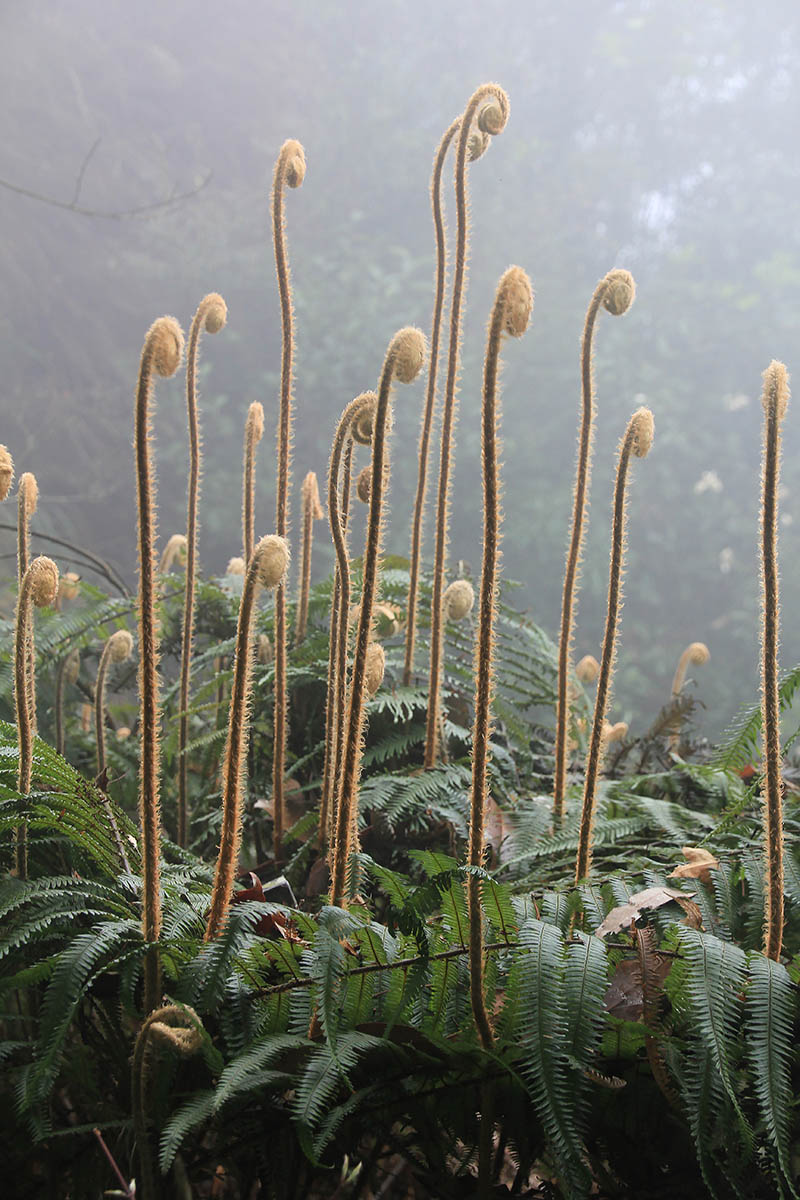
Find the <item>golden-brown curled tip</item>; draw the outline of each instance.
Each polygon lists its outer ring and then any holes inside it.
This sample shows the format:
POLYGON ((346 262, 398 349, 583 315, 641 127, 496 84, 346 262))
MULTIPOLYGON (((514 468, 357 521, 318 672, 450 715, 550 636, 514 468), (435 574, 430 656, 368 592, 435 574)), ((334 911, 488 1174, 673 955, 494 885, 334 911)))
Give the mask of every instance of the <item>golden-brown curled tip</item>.
POLYGON ((217 333, 226 325, 227 317, 227 305, 222 296, 217 293, 210 293, 205 296, 200 307, 204 314, 204 327, 207 332, 213 334, 217 333))
POLYGON ((766 413, 771 402, 777 403, 777 412, 778 420, 782 420, 786 412, 790 395, 788 373, 784 364, 777 360, 773 360, 763 374, 763 381, 762 404, 766 413))
POLYGON ((256 401, 250 404, 246 421, 246 428, 248 435, 256 444, 260 441, 263 435, 264 429, 264 409, 261 403, 256 401))
POLYGON ((365 686, 370 697, 375 695, 383 682, 385 667, 385 655, 383 647, 380 642, 372 641, 367 648, 365 666, 365 686))
POLYGON ((479 130, 495 137, 502 132, 506 125, 509 113, 509 102, 507 94, 499 85, 483 85, 486 90, 491 92, 491 96, 479 111, 477 118, 477 125, 479 130))
POLYGON ((633 416, 634 433, 633 452, 638 458, 644 458, 650 450, 653 442, 654 434, 654 418, 651 410, 645 407, 640 407, 633 416))
POLYGON ((30 472, 25 472, 19 477, 18 494, 22 495, 23 499, 25 514, 29 519, 36 513, 38 504, 38 485, 35 476, 30 472))
POLYGON ((612 269, 605 277, 604 283, 603 304, 606 310, 611 314, 616 316, 625 314, 631 306, 635 298, 635 282, 630 272, 623 269, 612 269))
POLYGON ((608 744, 624 739, 628 732, 628 724, 623 721, 612 724, 606 721, 603 727, 603 739, 608 744))
POLYGON ((260 664, 267 665, 273 661, 274 655, 272 644, 268 635, 263 633, 259 635, 257 646, 257 659, 260 664))
POLYGON ((309 504, 311 506, 313 519, 318 520, 324 518, 324 513, 320 504, 319 490, 317 477, 315 472, 309 471, 305 477, 301 489, 301 495, 304 507, 309 504))
POLYGON ((30 585, 30 596, 35 606, 40 608, 52 606, 56 598, 58 590, 59 574, 57 565, 49 557, 39 556, 32 561, 26 572, 30 585))
POLYGON ((529 277, 523 269, 513 265, 503 275, 498 286, 497 300, 502 304, 504 329, 510 336, 521 337, 527 329, 533 307, 533 294, 529 277))
POLYGON ((175 561, 185 562, 187 554, 187 536, 182 533, 175 533, 170 536, 163 550, 159 568, 161 574, 167 574, 175 561))
POLYGON ((359 500, 364 504, 368 504, 370 500, 372 471, 370 466, 365 466, 360 472, 357 478, 356 485, 356 493, 359 500))
POLYGON ((116 736, 117 741, 122 742, 128 740, 131 735, 131 728, 126 726, 117 727, 116 736))
POLYGON ((245 565, 243 557, 232 557, 229 561, 226 571, 226 575, 236 575, 243 576, 245 573, 245 565))
POLYGON ((490 144, 491 140, 489 133, 479 129, 475 129, 470 134, 467 145, 467 160, 471 163, 476 161, 483 156, 490 144))
POLYGON ((280 584, 286 574, 289 563, 289 549, 287 541, 283 538, 276 535, 268 535, 260 540, 253 551, 257 562, 258 579, 265 588, 275 588, 280 584))
POLYGON ((78 680, 80 669, 80 651, 76 647, 67 657, 64 668, 64 680, 70 684, 74 684, 78 680))
POLYGON ((600 665, 596 658, 592 655, 585 655, 577 664, 575 670, 578 680, 585 685, 594 683, 600 675, 600 665))
POLYGON ((370 391, 364 393, 358 398, 361 402, 352 420, 351 427, 351 434, 355 442, 362 445, 370 445, 373 437, 375 416, 377 407, 377 396, 375 392, 370 391))
POLYGON ((123 629, 115 632, 109 639, 108 645, 110 658, 112 662, 117 663, 123 662, 130 658, 133 651, 133 637, 129 631, 123 629))
POLYGON ((71 570, 61 575, 59 584, 58 599, 60 603, 72 601, 78 596, 80 589, 80 576, 71 570))
POLYGON ((301 186, 304 180, 306 169, 305 155, 303 146, 297 141, 289 138, 283 145, 280 152, 280 159, 285 163, 285 182, 291 188, 297 188, 301 186))
POLYGON ((156 372, 163 377, 170 377, 177 371, 182 359, 184 344, 184 335, 178 322, 172 316, 164 316, 156 320, 151 326, 146 336, 146 343, 151 343, 153 354, 153 362, 156 372))
POLYGON ((5 445, 0 445, 0 502, 6 499, 12 486, 14 471, 14 466, 12 456, 5 445))
POLYGON ((452 622, 457 622, 462 620, 471 612, 474 605, 474 591, 470 582, 465 579, 459 579, 452 582, 445 591, 443 597, 443 604, 445 619, 452 622))
POLYGON ((393 338, 390 349, 393 360, 393 372, 396 378, 403 383, 411 383, 418 375, 423 365, 426 355, 426 341, 424 335, 419 329, 412 327, 406 327, 398 332, 393 338))
POLYGON ((710 652, 706 644, 701 642, 693 642, 688 648, 688 661, 692 663, 701 665, 707 663, 710 658, 710 652))

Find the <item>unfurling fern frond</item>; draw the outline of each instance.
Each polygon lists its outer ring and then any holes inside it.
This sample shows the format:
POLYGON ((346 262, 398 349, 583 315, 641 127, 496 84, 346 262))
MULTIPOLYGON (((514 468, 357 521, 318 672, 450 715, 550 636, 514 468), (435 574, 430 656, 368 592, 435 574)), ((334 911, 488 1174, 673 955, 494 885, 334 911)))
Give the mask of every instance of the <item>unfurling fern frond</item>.
POLYGON ((747 1059, 751 1069, 760 1113, 775 1156, 777 1181, 786 1185, 793 1197, 798 1196, 792 1182, 790 1156, 791 1111, 794 1103, 791 1078, 791 1067, 795 1049, 793 1030, 797 1007, 795 989, 785 967, 757 952, 748 956, 749 983, 745 995, 745 1018, 747 1059))

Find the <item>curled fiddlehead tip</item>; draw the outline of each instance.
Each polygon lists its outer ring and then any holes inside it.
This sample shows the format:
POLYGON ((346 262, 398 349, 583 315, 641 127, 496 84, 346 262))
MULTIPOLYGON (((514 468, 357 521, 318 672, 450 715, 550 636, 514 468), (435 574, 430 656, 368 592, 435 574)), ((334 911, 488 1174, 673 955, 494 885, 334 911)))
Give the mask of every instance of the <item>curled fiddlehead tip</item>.
POLYGON ((109 639, 108 644, 110 658, 113 663, 121 663, 129 659, 133 651, 134 644, 132 634, 127 630, 117 630, 109 639))
POLYGON ((263 633, 259 635, 257 646, 257 661, 263 665, 268 665, 273 661, 274 655, 272 644, 268 635, 263 633))
POLYGON ((482 129, 475 129, 470 134, 467 145, 467 160, 471 163, 476 161, 481 158, 490 145, 491 139, 490 134, 482 129))
POLYGON ((688 661, 693 664, 697 664, 702 665, 708 662, 710 658, 710 652, 706 644, 701 642, 694 642, 687 647, 688 661))
POLYGON ((359 500, 364 504, 368 504, 370 500, 372 470, 370 466, 365 466, 359 473, 356 483, 356 493, 359 500))
POLYGON ((235 556, 230 559, 226 569, 226 574, 243 576, 245 573, 245 563, 242 557, 235 556))
POLYGON ((80 589, 80 577, 76 572, 69 571, 64 573, 60 576, 58 598, 60 602, 66 602, 74 600, 78 596, 80 589))
POLYGON ((38 504, 38 485, 35 476, 30 472, 25 472, 19 477, 18 494, 22 495, 25 513, 28 518, 32 517, 36 513, 38 504))
POLYGON ((633 453, 640 458, 644 458, 651 449, 654 436, 654 418, 651 410, 645 407, 640 407, 633 416, 634 432, 633 453))
POLYGON ((385 652, 380 642, 372 641, 367 648, 365 667, 365 684, 367 692, 370 697, 375 695, 383 682, 385 667, 385 652))
POLYGON ((12 486, 14 471, 14 466, 12 456, 5 445, 0 445, 0 501, 6 500, 12 486))
POLYGON ((605 288, 603 296, 603 304, 605 308, 611 315, 617 316, 625 314, 634 302, 636 289, 634 279, 630 272, 624 269, 612 269, 605 277, 605 288))
POLYGON ((181 363, 184 346, 184 335, 178 322, 172 316, 165 316, 157 319, 151 326, 146 336, 146 341, 151 343, 153 350, 153 362, 156 372, 163 377, 169 377, 175 374, 181 363))
POLYGON ((600 665, 597 659, 593 655, 587 654, 576 665, 575 672, 578 679, 584 685, 595 683, 600 673, 600 665))
POLYGON ((477 125, 479 130, 494 137, 502 132, 507 122, 509 113, 509 102, 507 93, 499 85, 493 84, 483 86, 487 89, 491 89, 492 97, 481 108, 477 117, 477 125))
POLYGON ((353 417, 351 425, 351 433, 354 441, 361 445, 370 445, 373 436, 375 416, 377 407, 377 396, 375 392, 369 391, 356 398, 361 402, 353 417))
POLYGON ((628 732, 628 724, 623 721, 612 724, 606 720, 603 727, 603 738, 606 744, 610 744, 621 740, 625 738, 628 732))
POLYGON ((304 180, 306 169, 306 163, 304 149, 300 142, 294 139, 288 139, 281 148, 280 159, 285 163, 285 182, 291 188, 297 188, 301 186, 304 180))
POLYGON ((498 297, 502 300, 504 330, 513 337, 521 337, 528 327, 533 307, 533 294, 530 280, 526 272, 521 267, 511 266, 502 276, 498 286, 498 297))
POLYGON ((777 360, 773 360, 763 373, 764 386, 762 396, 762 404, 765 412, 768 412, 769 404, 774 400, 777 405, 777 415, 779 420, 783 419, 787 409, 789 398, 789 378, 787 370, 784 364, 777 360))
POLYGON ((471 612, 474 605, 474 591, 471 583, 465 579, 459 579, 452 582, 445 591, 443 597, 443 604, 445 619, 452 622, 457 622, 462 620, 471 612))
POLYGON ((204 327, 207 333, 216 334, 225 327, 227 320, 227 305, 222 296, 217 293, 209 293, 204 298, 200 306, 204 314, 204 327))
POLYGON ((182 533, 174 533, 169 538, 163 550, 159 569, 161 574, 167 574, 175 561, 185 562, 187 555, 187 536, 182 533))
POLYGON ((116 731, 116 738, 119 743, 127 740, 131 737, 131 729, 127 726, 119 726, 116 731))
POLYGON ((286 539, 275 535, 268 535, 259 541, 254 550, 254 554, 257 558, 258 577, 262 585, 267 588, 276 588, 284 578, 288 569, 289 561, 289 547, 286 539))
POLYGON ((58 593, 59 573, 57 565, 49 557, 41 556, 33 560, 28 569, 27 574, 30 580, 30 594, 33 604, 40 608, 51 606, 54 602, 58 593))
POLYGON ((311 471, 305 476, 301 489, 301 495, 304 507, 310 506, 314 520, 322 519, 324 515, 320 502, 319 490, 317 477, 315 472, 311 471))
POLYGON ((392 340, 391 349, 395 377, 403 383, 411 383, 417 376, 422 368, 426 355, 426 340, 422 332, 414 327, 405 327, 396 334, 392 340))
POLYGON ((250 404, 246 421, 246 431, 249 437, 256 443, 260 441, 263 435, 264 429, 264 409, 261 403, 256 401, 250 404))

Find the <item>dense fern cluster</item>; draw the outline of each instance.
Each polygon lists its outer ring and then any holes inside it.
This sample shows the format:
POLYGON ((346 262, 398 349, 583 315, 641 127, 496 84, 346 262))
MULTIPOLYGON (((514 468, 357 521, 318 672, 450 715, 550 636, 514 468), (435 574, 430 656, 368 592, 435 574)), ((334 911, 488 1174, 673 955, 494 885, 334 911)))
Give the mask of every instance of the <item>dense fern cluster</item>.
MULTIPOLYGON (((778 713, 792 710, 800 667, 778 681, 774 502, 786 370, 772 363, 765 386, 772 466, 765 468, 763 698, 715 750, 694 732, 694 699, 679 669, 672 695, 648 730, 609 721, 625 543, 628 465, 652 444, 653 414, 637 409, 620 442, 613 509, 608 617, 594 702, 571 665, 574 605, 588 491, 593 407, 591 333, 600 307, 621 316, 636 290, 628 271, 611 270, 593 295, 583 343, 583 418, 560 646, 513 606, 513 586, 496 582, 500 533, 497 380, 502 338, 523 333, 533 310, 530 281, 518 266, 502 275, 489 327, 481 414, 485 527, 480 580, 445 579, 449 477, 467 254, 467 168, 505 127, 509 101, 498 85, 483 85, 445 135, 435 166, 433 196, 440 245, 434 344, 441 333, 446 258, 438 190, 449 145, 456 147, 457 230, 433 572, 421 565, 418 522, 409 561, 382 555, 393 385, 412 382, 426 359, 423 334, 407 326, 390 340, 377 393, 365 393, 343 410, 332 453, 328 516, 338 553, 335 578, 309 585, 316 485, 307 475, 298 604, 287 586, 293 333, 282 192, 304 181, 303 147, 285 142, 276 170, 272 209, 284 331, 276 534, 255 540, 254 471, 263 415, 252 405, 245 440, 243 551, 221 578, 194 574, 199 443, 194 366, 201 318, 211 333, 225 324, 222 297, 206 296, 192 327, 187 378, 193 481, 185 556, 156 558, 149 416, 153 375, 176 370, 183 336, 172 317, 156 321, 145 338, 136 404, 140 556, 140 596, 109 597, 86 582, 61 590, 34 624, 24 604, 0 628, 0 706, 10 721, 0 722, 0 971, 3 1128, 16 1195, 63 1197, 136 1196, 323 1197, 544 1195, 553 1197, 796 1196, 800 1127, 795 1116, 797 991, 800 975, 800 821, 793 753, 799 729, 779 744, 778 713), (367 507, 363 556, 354 541, 350 494, 357 446, 371 454, 356 491, 367 507), (138 668, 128 660, 134 617, 139 619, 138 668), (430 659, 427 681, 413 671, 415 656, 430 659), (762 804, 762 742, 770 794, 762 804)), ((430 362, 417 500, 423 504, 437 362, 430 362)), ((19 557, 23 599, 31 589, 27 517, 22 496, 19 557)))

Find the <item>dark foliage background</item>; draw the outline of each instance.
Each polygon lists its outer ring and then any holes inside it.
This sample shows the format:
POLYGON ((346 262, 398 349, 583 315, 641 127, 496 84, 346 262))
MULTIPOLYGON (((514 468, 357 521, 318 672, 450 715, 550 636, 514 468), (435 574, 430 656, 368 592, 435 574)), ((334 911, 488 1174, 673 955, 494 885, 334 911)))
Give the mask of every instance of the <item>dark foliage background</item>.
MULTIPOLYGON (((298 334, 295 483, 311 468, 323 476, 335 418, 349 398, 375 382, 386 343, 402 323, 430 324, 434 247, 426 188, 435 144, 478 82, 494 77, 508 89, 512 107, 508 129, 471 173, 473 233, 454 497, 452 556, 478 564, 478 403, 484 327, 497 277, 511 261, 527 268, 537 288, 534 324, 525 344, 510 351, 505 376, 505 572, 525 582, 524 599, 535 619, 552 633, 557 626, 578 406, 578 338, 595 280, 616 264, 634 271, 638 301, 625 321, 602 320, 597 341, 599 412, 593 503, 576 650, 596 653, 603 624, 612 452, 629 413, 645 397, 657 417, 656 451, 637 473, 631 517, 629 574, 614 714, 645 725, 665 698, 676 657, 689 640, 707 640, 713 656, 698 685, 712 734, 757 687, 757 519, 760 373, 772 357, 796 358, 800 246, 796 218, 799 20, 792 1, 695 3, 685 0, 530 1, 524 5, 400 2, 321 4, 308 0, 202 8, 185 0, 134 6, 77 0, 69 4, 6 6, 0 18, 0 178, 69 204, 86 152, 101 138, 82 180, 79 203, 94 210, 128 209, 210 181, 194 198, 141 219, 88 218, 0 187, 2 435, 21 469, 36 472, 42 495, 37 528, 74 538, 114 560, 133 579, 132 389, 143 333, 155 315, 172 311, 186 327, 202 294, 218 289, 229 302, 229 328, 206 346, 202 386, 206 445, 202 558, 215 571, 237 550, 241 435, 248 403, 260 398, 269 414, 259 476, 259 531, 272 528, 273 453, 280 333, 267 207, 273 161, 286 136, 302 140, 309 161, 306 183, 287 203, 298 334)), ((159 391, 160 521, 165 535, 183 526, 186 439, 180 383, 159 391)), ((782 542, 785 667, 798 661, 798 437, 791 413, 786 425, 782 542)), ((422 387, 397 406, 390 547, 406 550, 422 387)))

